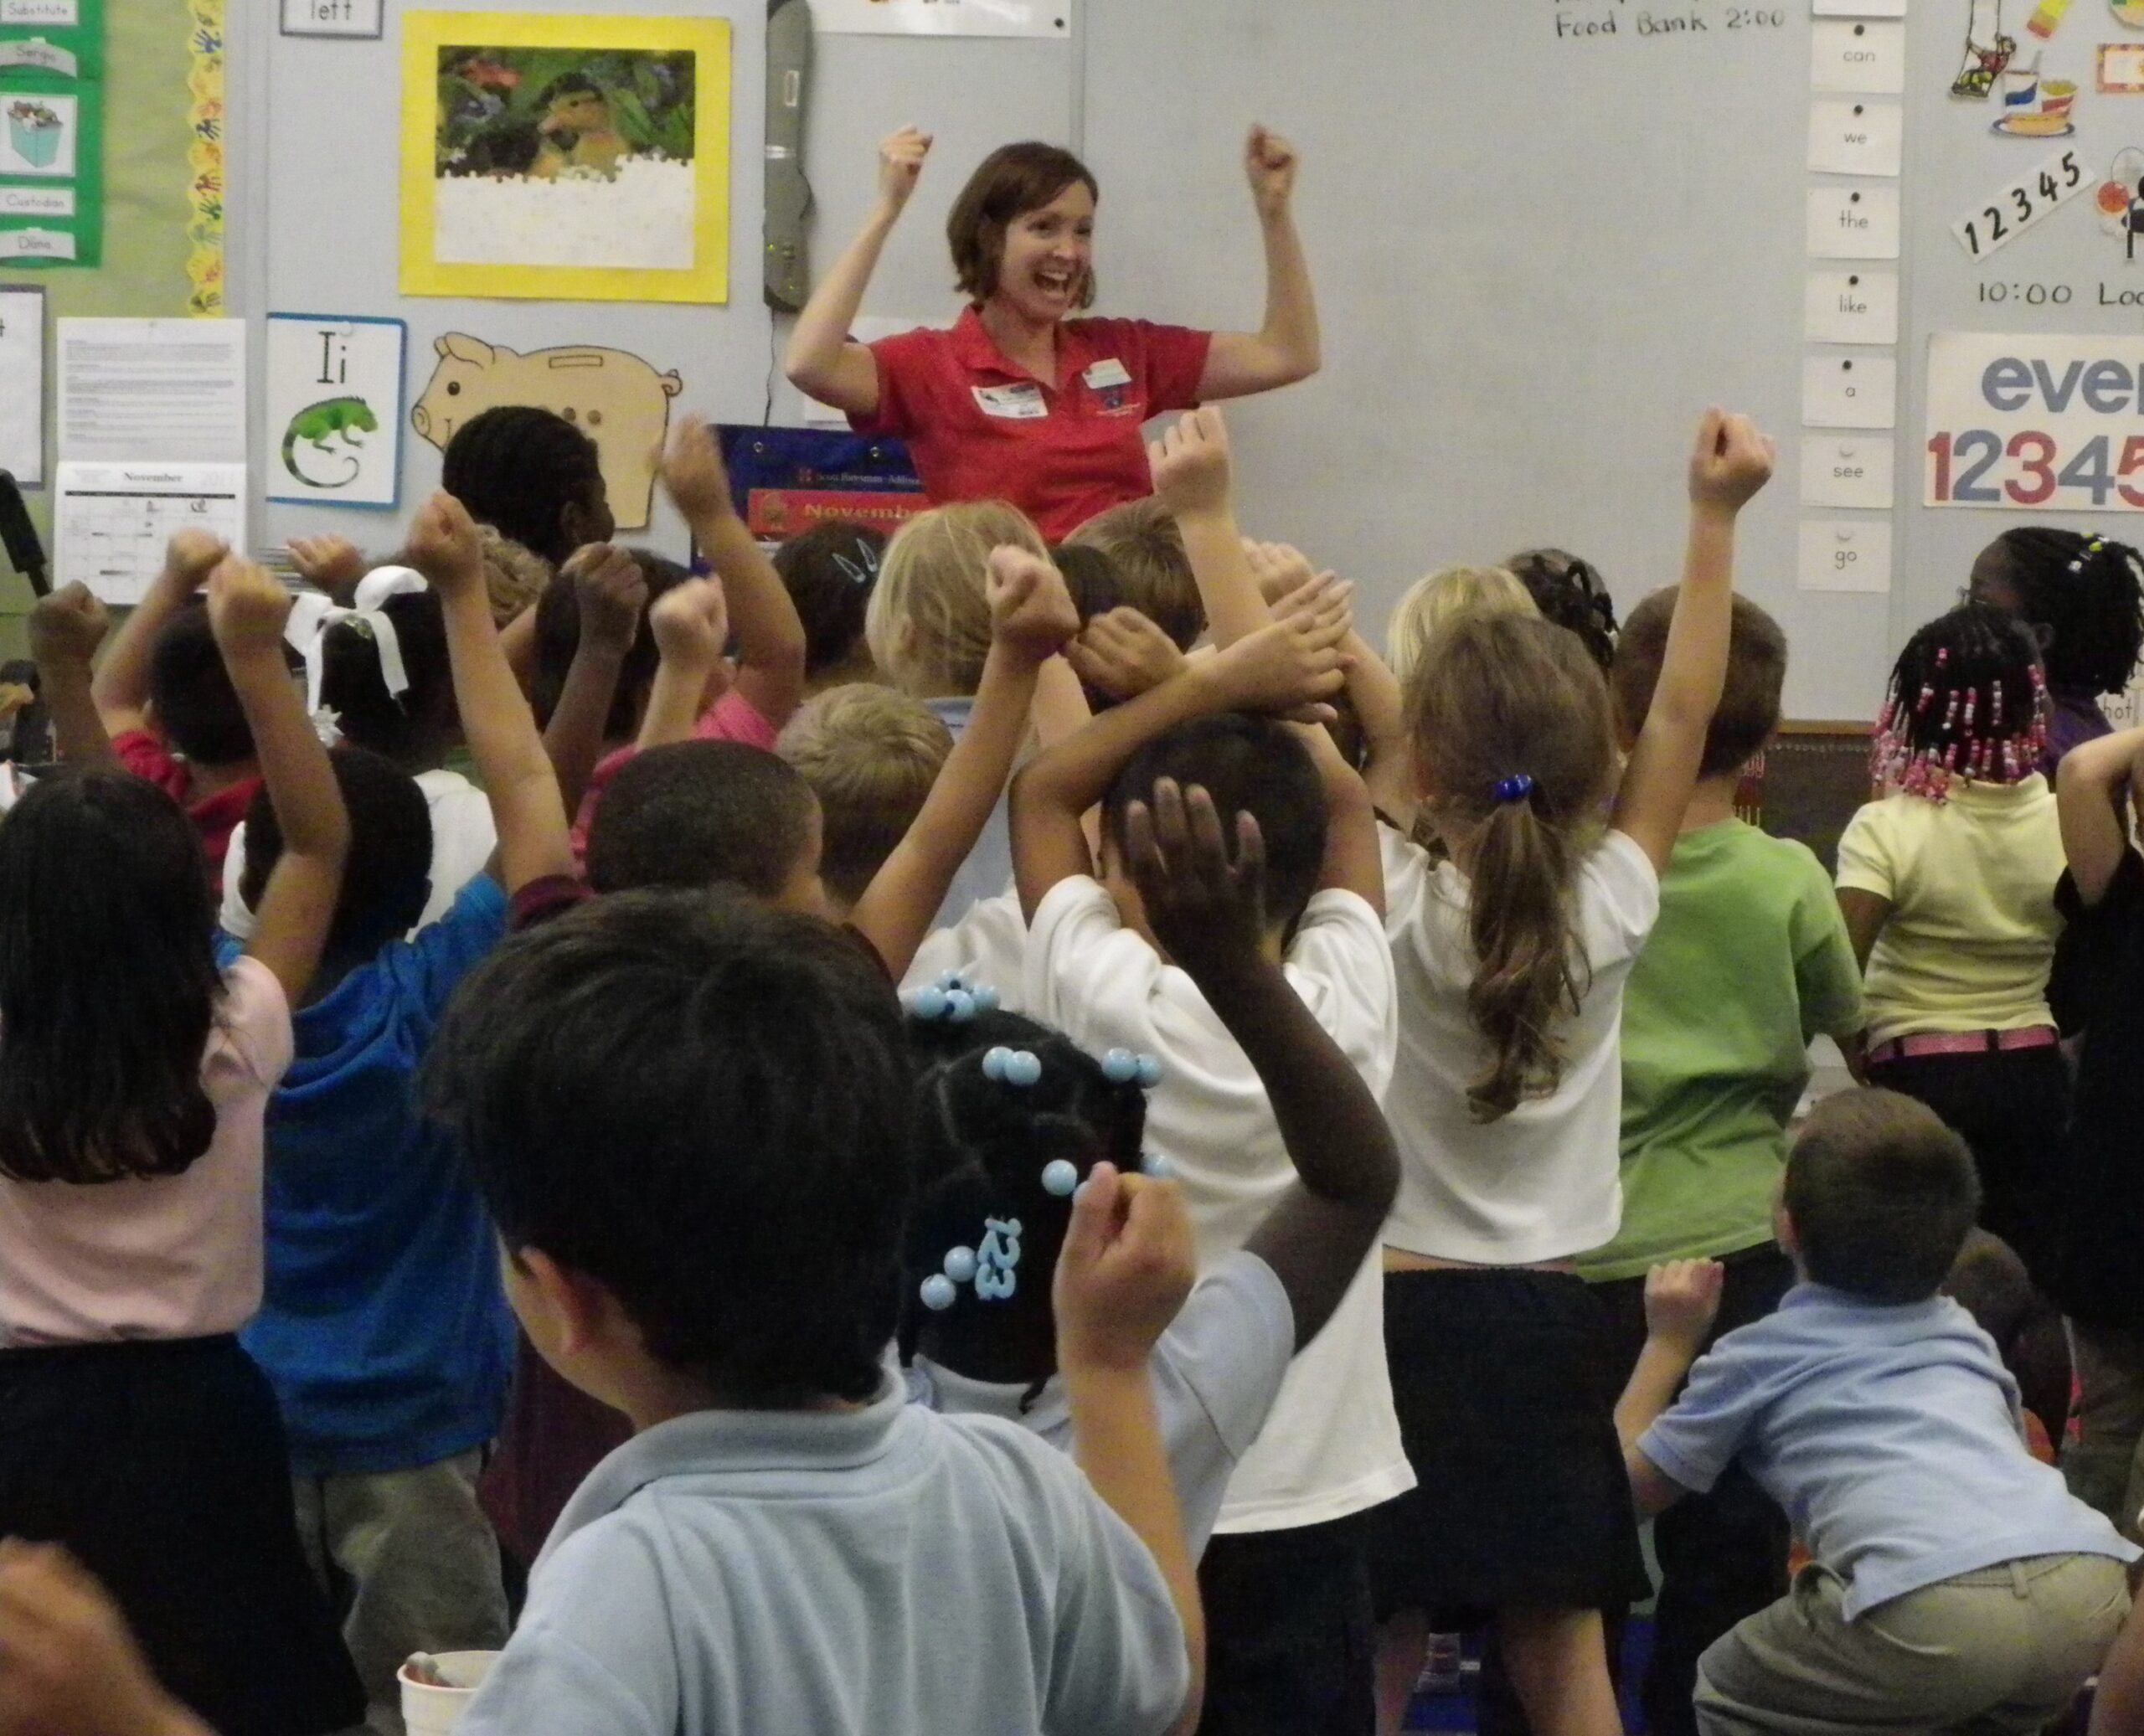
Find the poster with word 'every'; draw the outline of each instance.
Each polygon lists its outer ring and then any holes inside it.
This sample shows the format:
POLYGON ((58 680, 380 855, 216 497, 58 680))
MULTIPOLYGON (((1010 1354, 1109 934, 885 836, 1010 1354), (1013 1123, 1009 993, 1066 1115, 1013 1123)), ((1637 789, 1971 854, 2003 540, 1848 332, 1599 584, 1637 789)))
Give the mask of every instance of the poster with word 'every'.
POLYGON ((1930 338, 1923 500, 1925 506, 2056 512, 2144 512, 2144 366, 2132 345, 2111 336, 1938 333, 1930 338))

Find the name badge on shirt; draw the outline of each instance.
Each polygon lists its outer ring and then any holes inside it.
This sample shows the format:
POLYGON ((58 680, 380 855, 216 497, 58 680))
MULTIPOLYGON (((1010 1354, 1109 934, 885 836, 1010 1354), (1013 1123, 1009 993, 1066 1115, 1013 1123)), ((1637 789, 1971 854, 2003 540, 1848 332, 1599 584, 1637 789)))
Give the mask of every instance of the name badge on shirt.
POLYGON ((972 388, 976 402, 984 415, 996 418, 1017 419, 1045 419, 1049 413, 1040 387, 1031 381, 1005 386, 972 388))
POLYGON ((1089 388, 1099 390, 1109 388, 1129 385, 1131 382, 1131 377, 1119 358, 1110 358, 1095 363, 1084 370, 1083 378, 1089 388))

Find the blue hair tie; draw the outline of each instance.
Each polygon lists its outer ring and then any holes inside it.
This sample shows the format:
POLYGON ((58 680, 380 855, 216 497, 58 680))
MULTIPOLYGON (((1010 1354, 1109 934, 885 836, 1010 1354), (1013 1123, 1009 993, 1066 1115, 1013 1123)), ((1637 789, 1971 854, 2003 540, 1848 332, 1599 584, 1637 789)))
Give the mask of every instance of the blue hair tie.
POLYGON ((1498 804, 1514 805, 1526 801, 1535 789, 1535 780, 1530 775, 1521 773, 1499 780, 1493 787, 1493 795, 1498 804))

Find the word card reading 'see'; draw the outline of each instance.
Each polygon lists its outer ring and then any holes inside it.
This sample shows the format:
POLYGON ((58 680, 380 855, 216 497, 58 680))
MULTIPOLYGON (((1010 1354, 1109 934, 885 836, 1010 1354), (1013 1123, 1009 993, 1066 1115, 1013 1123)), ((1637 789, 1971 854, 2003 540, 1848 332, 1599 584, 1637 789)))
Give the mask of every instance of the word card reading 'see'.
POLYGON ((1804 359, 1802 422, 1806 427, 1884 430, 1896 426, 1897 368, 1894 357, 1873 353, 1850 357, 1813 356, 1804 359))
POLYGON ((1884 593, 1891 588, 1892 533, 1888 520, 1805 520, 1800 528, 1799 589, 1814 591, 1884 593))
POLYGON ((1894 504, 1894 456, 1891 439, 1881 432, 1848 436, 1812 435, 1804 439, 1800 498, 1804 505, 1887 512, 1894 504))
POLYGON ((1805 298, 1805 339, 1812 343, 1891 344, 1898 341, 1899 293, 1898 274, 1884 270, 1812 270, 1806 281, 1805 298))
POLYGON ((1812 103, 1807 165, 1812 173, 1892 178, 1901 173, 1903 154, 1903 107, 1894 103, 1828 99, 1812 103))
POLYGON ((1818 92, 1902 95, 1905 88, 1905 28, 1903 23, 1820 20, 1812 26, 1812 89, 1818 92))
POLYGON ((1811 256, 1821 259, 1896 260, 1900 252, 1900 198, 1895 184, 1868 183, 1853 186, 1817 186, 1808 189, 1806 213, 1806 250, 1811 256))

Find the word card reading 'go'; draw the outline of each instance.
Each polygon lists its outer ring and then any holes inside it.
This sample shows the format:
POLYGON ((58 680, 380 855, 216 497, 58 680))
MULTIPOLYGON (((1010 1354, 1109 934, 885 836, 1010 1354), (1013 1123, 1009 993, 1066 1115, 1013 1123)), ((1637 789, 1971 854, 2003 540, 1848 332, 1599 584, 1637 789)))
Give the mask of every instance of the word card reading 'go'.
POLYGON ((1953 225, 1953 234, 1971 257, 1986 257, 2073 198, 2097 185, 2100 178, 2088 167, 2074 147, 2062 152, 1989 198, 1982 206, 1953 225))

